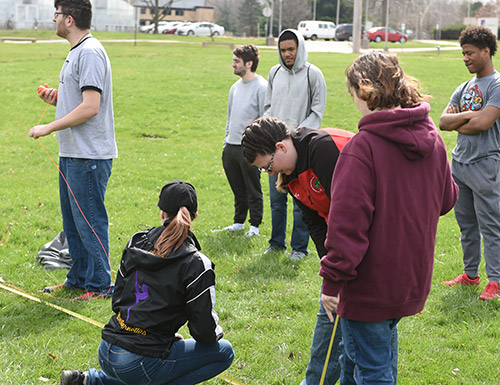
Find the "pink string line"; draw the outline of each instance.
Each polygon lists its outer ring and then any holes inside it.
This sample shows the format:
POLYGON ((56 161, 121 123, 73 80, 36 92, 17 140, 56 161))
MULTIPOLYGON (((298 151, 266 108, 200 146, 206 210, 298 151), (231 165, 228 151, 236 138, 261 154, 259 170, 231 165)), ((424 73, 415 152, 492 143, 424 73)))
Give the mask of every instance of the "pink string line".
MULTIPOLYGON (((84 214, 71 188, 64 175, 60 169, 57 164, 43 145, 39 138, 36 139, 47 155, 50 158, 62 177, 68 188, 81 214, 90 228, 97 239, 103 250, 107 258, 110 267, 111 275, 111 282, 114 282, 112 268, 110 258, 107 252, 100 239, 91 225, 84 214)), ((37 124, 40 125, 44 115, 50 103, 47 103, 45 108, 37 124)), ((92 298, 97 298, 101 296, 105 296, 109 293, 110 289, 111 291, 112 283, 105 294, 94 297, 92 298)))

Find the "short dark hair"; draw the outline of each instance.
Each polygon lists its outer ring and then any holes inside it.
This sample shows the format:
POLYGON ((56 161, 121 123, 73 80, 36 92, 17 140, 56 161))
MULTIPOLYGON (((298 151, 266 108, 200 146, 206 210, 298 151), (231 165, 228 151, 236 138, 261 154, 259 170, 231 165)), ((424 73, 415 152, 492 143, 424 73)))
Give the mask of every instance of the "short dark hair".
POLYGON ((92 5, 90 0, 55 0, 54 5, 55 8, 61 7, 61 11, 66 15, 70 15, 75 20, 75 24, 78 28, 83 30, 91 28, 92 12, 92 5))
POLYGON ((254 120, 253 122, 246 126, 241 143, 243 156, 249 164, 252 164, 255 160, 258 154, 263 155, 274 153, 276 143, 280 142, 289 137, 290 137, 290 132, 285 123, 275 118, 268 117, 264 117, 254 120))
POLYGON ((419 90, 419 83, 416 79, 405 74, 399 64, 397 56, 379 51, 372 51, 358 57, 354 61, 346 70, 347 86, 350 93, 354 91, 359 99, 366 101, 367 107, 371 110, 398 107, 407 108, 421 101, 430 99, 430 96, 421 94, 419 90))
POLYGON ((489 48, 491 57, 494 56, 497 50, 497 39, 494 33, 490 29, 483 26, 469 26, 461 32, 459 39, 460 45, 469 44, 481 49, 489 48))
POLYGON ((244 63, 252 61, 251 72, 255 72, 257 69, 260 57, 259 55, 258 48, 252 44, 247 44, 249 45, 244 45, 237 48, 233 50, 233 54, 237 57, 242 59, 244 63))
POLYGON ((283 41, 290 40, 294 40, 297 45, 298 45, 298 39, 296 35, 296 34, 291 31, 287 30, 286 30, 280 35, 278 44, 283 41))

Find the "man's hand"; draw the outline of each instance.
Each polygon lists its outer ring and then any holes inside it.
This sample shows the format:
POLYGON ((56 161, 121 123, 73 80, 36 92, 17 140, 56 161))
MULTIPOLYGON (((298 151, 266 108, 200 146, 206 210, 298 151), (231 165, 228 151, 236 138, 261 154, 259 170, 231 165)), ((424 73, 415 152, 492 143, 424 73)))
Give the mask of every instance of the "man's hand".
POLYGON ((45 125, 38 125, 31 128, 29 132, 29 136, 34 138, 35 139, 45 136, 51 133, 52 131, 49 124, 45 125))
POLYGON ((444 112, 445 113, 451 113, 449 114, 459 113, 460 111, 460 110, 459 106, 452 105, 448 105, 444 112))
POLYGON ((331 322, 335 322, 333 316, 331 312, 335 310, 336 311, 339 302, 340 296, 341 295, 333 296, 329 296, 325 294, 321 294, 321 300, 324 307, 331 322))
POLYGON ((37 91, 39 96, 45 103, 49 103, 55 106, 57 105, 58 92, 57 90, 53 88, 49 88, 47 83, 45 83, 44 86, 40 85, 37 91))

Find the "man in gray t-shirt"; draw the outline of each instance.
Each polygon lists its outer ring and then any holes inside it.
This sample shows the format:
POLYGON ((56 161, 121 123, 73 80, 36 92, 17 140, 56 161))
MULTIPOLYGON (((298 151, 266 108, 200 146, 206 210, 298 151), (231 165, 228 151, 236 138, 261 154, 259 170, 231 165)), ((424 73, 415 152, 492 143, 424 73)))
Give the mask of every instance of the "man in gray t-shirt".
POLYGON ((69 41, 71 48, 61 70, 58 90, 47 86, 39 88, 39 95, 43 101, 56 106, 56 119, 48 124, 35 126, 30 129, 29 135, 36 139, 56 132, 59 145, 59 167, 62 175, 59 180, 60 202, 63 221, 63 229, 67 237, 72 263, 65 282, 54 286, 46 287, 43 292, 50 292, 60 288, 85 290, 85 294, 76 299, 88 300, 98 296, 111 296, 113 292, 109 255, 108 215, 104 203, 105 194, 112 167, 112 159, 117 157, 114 127, 111 70, 109 59, 101 43, 90 34, 92 7, 89 0, 55 0, 56 11, 53 20, 56 24, 56 34, 69 41))
POLYGON ((233 58, 232 63, 234 74, 242 77, 231 86, 229 94, 226 126, 222 158, 224 170, 234 195, 234 206, 235 210, 232 225, 228 226, 223 229, 229 231, 242 231, 248 212, 250 213, 250 227, 246 237, 258 236, 263 214, 263 199, 260 178, 260 171, 254 165, 249 165, 243 157, 241 146, 242 135, 246 126, 263 114, 267 87, 267 81, 261 76, 256 73, 259 60, 258 49, 253 45, 247 45, 236 48, 233 52, 233 58))
POLYGON ((470 73, 477 74, 474 78, 460 85, 453 94, 449 104, 442 113, 439 125, 442 130, 458 132, 457 144, 452 153, 452 171, 455 181, 459 187, 459 198, 455 206, 455 215, 461 231, 461 238, 464 266, 464 273, 453 279, 442 283, 449 286, 460 285, 479 285, 479 267, 481 260, 481 235, 484 243, 485 270, 489 281, 479 299, 490 300, 500 296, 499 284, 500 280, 500 74, 495 71, 492 59, 497 49, 497 38, 489 29, 479 26, 473 26, 462 31, 459 41, 461 45, 465 63, 470 73))

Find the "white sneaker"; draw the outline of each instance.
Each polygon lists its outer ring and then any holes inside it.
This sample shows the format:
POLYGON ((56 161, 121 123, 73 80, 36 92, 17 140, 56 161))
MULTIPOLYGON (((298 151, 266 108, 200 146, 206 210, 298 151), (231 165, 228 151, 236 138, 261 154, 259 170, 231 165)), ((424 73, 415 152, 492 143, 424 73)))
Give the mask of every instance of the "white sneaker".
POLYGON ((290 260, 293 261, 297 261, 301 260, 305 258, 307 254, 304 253, 296 250, 292 250, 290 254, 290 260))
POLYGON ((259 232, 259 228, 254 226, 250 226, 250 228, 248 232, 246 233, 246 237, 248 238, 261 235, 260 234, 259 232))
POLYGON ((223 230, 231 232, 240 231, 244 230, 244 224, 240 223, 233 223, 232 225, 225 227, 221 230, 223 230))

